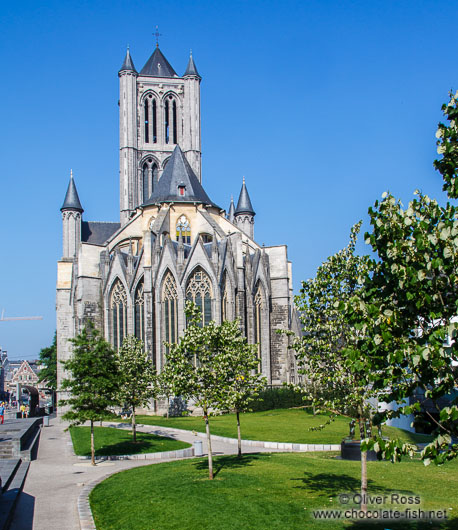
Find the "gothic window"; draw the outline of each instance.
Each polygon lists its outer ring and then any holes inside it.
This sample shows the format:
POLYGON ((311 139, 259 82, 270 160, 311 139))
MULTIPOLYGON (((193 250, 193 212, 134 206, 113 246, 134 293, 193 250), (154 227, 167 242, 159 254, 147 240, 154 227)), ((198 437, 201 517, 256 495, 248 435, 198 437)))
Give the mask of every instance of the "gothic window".
POLYGON ((222 322, 223 322, 229 319, 229 293, 230 285, 226 273, 224 273, 223 284, 223 289, 221 303, 221 315, 222 322))
POLYGON ((172 343, 176 342, 178 338, 178 316, 177 312, 178 300, 176 284, 173 275, 168 271, 163 282, 162 295, 162 301, 164 320, 164 329, 165 333, 164 336, 165 342, 172 343))
POLYGON ((142 174, 143 180, 143 202, 147 201, 150 195, 149 194, 149 172, 147 163, 145 162, 143 166, 142 174))
POLYGON ((143 280, 138 283, 135 293, 134 313, 135 331, 135 336, 139 339, 145 342, 145 331, 144 327, 145 323, 145 314, 144 291, 144 284, 143 280))
POLYGON ((181 215, 178 220, 176 227, 176 240, 179 241, 181 233, 181 236, 184 244, 191 244, 191 230, 189 221, 185 215, 181 215))
POLYGON ((157 108, 156 99, 153 99, 152 104, 152 127, 153 143, 157 143, 157 108))
POLYGON ((254 320, 255 342, 257 345, 258 350, 257 354, 258 358, 258 372, 261 372, 261 364, 262 330, 262 319, 263 301, 261 289, 261 286, 258 284, 256 292, 254 299, 254 320))
POLYGON ((175 144, 179 143, 177 141, 177 107, 176 102, 177 101, 173 100, 172 109, 173 118, 172 122, 173 126, 173 143, 175 144))
POLYGON ((211 299, 212 295, 211 282, 207 274, 202 269, 197 268, 189 279, 186 290, 186 299, 191 301, 201 310, 202 325, 206 325, 212 320, 211 299))
POLYGON ((121 282, 118 279, 115 283, 111 293, 110 305, 112 321, 112 342, 115 350, 119 350, 122 344, 122 342, 127 333, 127 297, 126 292, 121 282))
POLYGON ((166 100, 164 110, 165 108, 165 120, 164 124, 165 128, 164 132, 165 134, 165 141, 168 145, 169 141, 169 102, 170 101, 166 100))
POLYGON ((145 99, 144 104, 144 139, 145 143, 149 143, 149 106, 148 99, 145 99))

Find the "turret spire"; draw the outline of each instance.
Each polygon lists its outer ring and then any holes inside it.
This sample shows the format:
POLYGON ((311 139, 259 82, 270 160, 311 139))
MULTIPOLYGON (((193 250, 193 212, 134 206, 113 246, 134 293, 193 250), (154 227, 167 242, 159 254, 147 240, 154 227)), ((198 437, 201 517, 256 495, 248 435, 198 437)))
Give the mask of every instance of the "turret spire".
POLYGON ((127 71, 131 71, 137 73, 130 54, 129 46, 127 46, 127 49, 125 58, 122 66, 119 72, 127 71))
POLYGON ((233 223, 234 221, 235 207, 233 197, 231 194, 231 199, 230 206, 228 211, 228 215, 227 217, 229 221, 233 223))
POLYGON ((187 67, 183 77, 188 76, 196 76, 200 79, 202 79, 198 72, 194 62, 192 54, 192 50, 191 49, 189 59, 187 67))
POLYGON ((237 207, 235 211, 235 215, 245 213, 249 214, 254 216, 255 214, 247 189, 245 182, 245 177, 243 177, 243 181, 241 190, 238 201, 237 207))
POLYGON ((71 210, 78 211, 82 213, 84 211, 81 205, 77 191, 73 176, 72 170, 71 169, 70 179, 63 205, 62 204, 61 211, 66 210, 71 210))

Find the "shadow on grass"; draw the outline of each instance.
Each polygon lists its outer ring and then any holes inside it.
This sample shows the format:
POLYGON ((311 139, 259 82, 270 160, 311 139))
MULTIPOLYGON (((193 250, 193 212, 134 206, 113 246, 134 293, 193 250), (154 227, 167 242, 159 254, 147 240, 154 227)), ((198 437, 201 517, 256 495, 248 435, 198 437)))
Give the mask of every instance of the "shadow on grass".
MULTIPOLYGON (((359 493, 361 486, 360 479, 345 474, 327 473, 320 473, 304 472, 304 476, 299 478, 291 478, 292 481, 303 482, 294 488, 304 489, 309 492, 318 492, 323 494, 323 496, 333 496, 340 493, 359 493)), ((372 480, 368 478, 368 490, 369 494, 387 494, 392 493, 393 489, 383 487, 378 485, 372 480)), ((414 492, 407 490, 400 490, 396 489, 396 493, 401 493, 407 495, 414 495, 414 492)))
MULTIPOLYGON (((95 450, 95 455, 98 456, 123 455, 151 453, 172 450, 172 448, 164 447, 164 437, 148 434, 148 441, 142 440, 141 433, 137 433, 137 441, 135 442, 128 440, 104 446, 95 450)), ((90 451, 83 454, 85 456, 90 456, 90 451)))
MULTIPOLYGON (((213 463, 214 473, 214 478, 218 475, 221 470, 225 469, 233 469, 246 467, 252 465, 252 462, 260 458, 259 454, 245 454, 240 458, 235 455, 224 456, 214 459, 213 463)), ((193 465, 199 470, 204 470, 208 469, 208 461, 206 457, 205 459, 197 462, 193 465)))

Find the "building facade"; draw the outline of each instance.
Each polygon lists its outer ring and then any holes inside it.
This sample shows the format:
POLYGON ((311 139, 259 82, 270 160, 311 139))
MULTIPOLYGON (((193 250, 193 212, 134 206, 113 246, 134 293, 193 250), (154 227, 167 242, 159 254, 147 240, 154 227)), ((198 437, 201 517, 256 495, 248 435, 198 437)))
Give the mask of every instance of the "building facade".
MULTIPOLYGON (((155 366, 160 370, 165 360, 164 342, 176 342, 185 329, 184 307, 186 300, 193 300, 201 309, 203 322, 239 319, 241 328, 250 343, 258 344, 259 369, 273 386, 296 380, 294 355, 288 348, 288 338, 276 330, 296 329, 292 292, 292 270, 285 245, 267 247, 257 244, 254 237, 254 211, 244 179, 236 206, 232 199, 227 213, 209 198, 202 185, 201 164, 200 91, 201 78, 191 55, 184 76, 179 77, 157 46, 141 71, 137 73, 129 50, 119 73, 120 163, 120 222, 93 222, 83 219, 83 210, 72 174, 61 211, 63 226, 63 257, 58 263, 56 307, 58 361, 67 360, 71 354, 71 338, 78 334, 88 319, 93 320, 117 350, 126 334, 134 334, 143 341, 155 366)), ((65 374, 58 362, 58 387, 65 374)))

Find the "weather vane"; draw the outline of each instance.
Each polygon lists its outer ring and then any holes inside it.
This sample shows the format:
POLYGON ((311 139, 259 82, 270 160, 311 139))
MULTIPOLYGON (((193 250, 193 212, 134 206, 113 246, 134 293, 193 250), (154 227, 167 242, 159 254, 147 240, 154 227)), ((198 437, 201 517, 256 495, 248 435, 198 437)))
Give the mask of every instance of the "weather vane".
POLYGON ((156 30, 153 34, 156 38, 156 47, 159 47, 159 45, 158 41, 160 36, 162 36, 162 34, 160 34, 158 30, 158 26, 156 24, 156 30))

